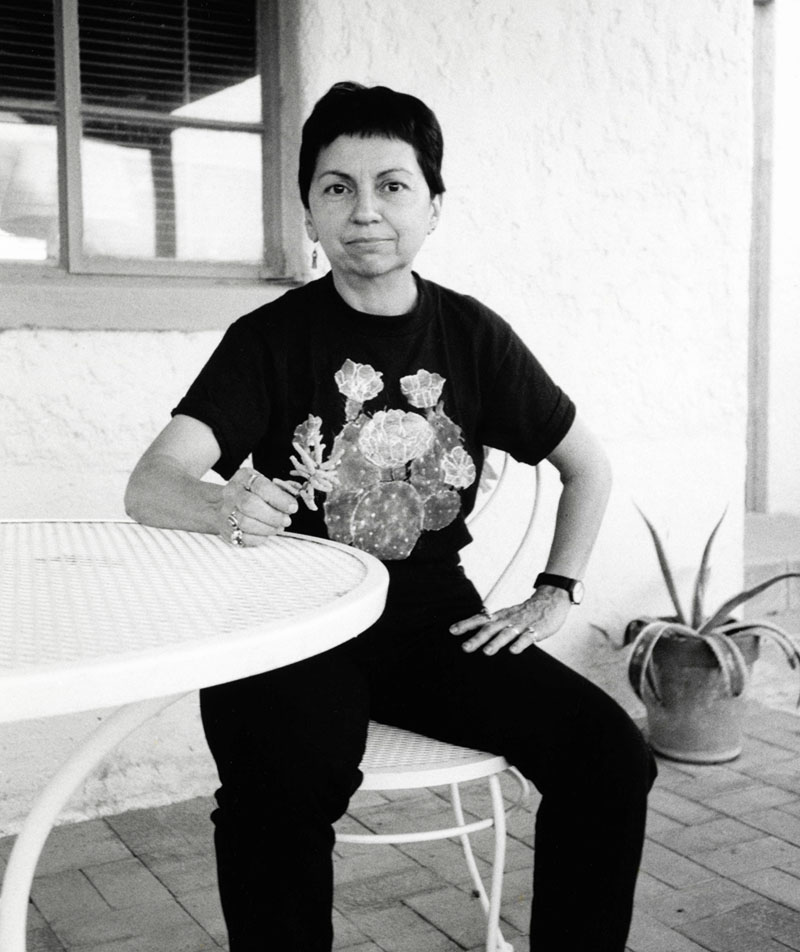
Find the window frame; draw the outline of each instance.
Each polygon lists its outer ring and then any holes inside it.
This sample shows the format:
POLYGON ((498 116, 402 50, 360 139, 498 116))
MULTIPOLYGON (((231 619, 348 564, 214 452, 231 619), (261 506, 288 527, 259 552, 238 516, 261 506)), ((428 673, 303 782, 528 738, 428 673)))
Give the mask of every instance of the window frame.
MULTIPOLYGON (((83 250, 83 213, 80 147, 83 115, 107 115, 119 111, 108 106, 81 106, 78 0, 53 0, 56 91, 54 103, 7 98, 0 100, 0 109, 24 108, 28 112, 54 119, 57 132, 57 151, 59 214, 59 254, 57 260, 39 261, 8 259, 0 260, 0 275, 31 275, 58 272, 68 275, 96 275, 132 277, 223 279, 255 281, 288 281, 282 199, 280 108, 280 44, 278 0, 256 0, 257 61, 261 83, 261 121, 255 123, 182 117, 179 127, 260 133, 262 146, 262 191, 261 200, 263 231, 262 261, 258 262, 220 262, 158 258, 147 259, 86 255, 83 250)), ((133 119, 173 125, 175 121, 159 113, 133 109, 124 111, 133 119)))

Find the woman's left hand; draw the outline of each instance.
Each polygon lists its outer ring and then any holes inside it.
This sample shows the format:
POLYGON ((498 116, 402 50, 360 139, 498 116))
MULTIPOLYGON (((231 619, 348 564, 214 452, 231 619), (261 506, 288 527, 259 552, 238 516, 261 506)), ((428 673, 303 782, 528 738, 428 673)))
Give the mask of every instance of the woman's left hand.
POLYGON ((484 654, 492 655, 507 646, 512 654, 519 654, 532 644, 550 637, 560 629, 565 621, 571 605, 568 593, 559 589, 545 587, 536 590, 531 597, 521 604, 499 610, 493 613, 482 613, 453 624, 449 629, 453 635, 474 634, 462 644, 463 651, 472 652, 483 646, 484 654))

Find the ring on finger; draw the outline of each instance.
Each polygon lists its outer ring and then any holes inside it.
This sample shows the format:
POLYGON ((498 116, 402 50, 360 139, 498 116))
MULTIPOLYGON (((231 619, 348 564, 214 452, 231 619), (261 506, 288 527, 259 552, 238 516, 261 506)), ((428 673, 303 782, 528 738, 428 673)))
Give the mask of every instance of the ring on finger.
POLYGON ((255 481, 260 475, 258 472, 253 472, 250 476, 245 486, 245 490, 248 492, 253 492, 253 485, 255 481))
POLYGON ((235 507, 226 519, 231 529, 229 540, 230 544, 236 547, 241 547, 244 545, 243 538, 243 533, 237 517, 237 510, 235 507))

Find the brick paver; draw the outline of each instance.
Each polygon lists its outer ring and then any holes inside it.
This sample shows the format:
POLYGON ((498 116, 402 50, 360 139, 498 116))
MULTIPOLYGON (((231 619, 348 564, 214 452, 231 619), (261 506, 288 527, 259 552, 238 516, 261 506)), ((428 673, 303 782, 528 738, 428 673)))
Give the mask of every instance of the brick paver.
MULTIPOLYGON (((748 723, 748 740, 742 757, 725 765, 699 766, 660 761, 660 775, 653 795, 628 952, 800 952, 800 717, 753 704, 748 723)), ((225 948, 225 928, 216 888, 210 813, 214 801, 205 798, 61 827, 52 833, 39 866, 29 913, 28 952, 215 952, 225 948)), ((340 844, 337 848, 334 923, 336 952, 475 952, 482 947, 484 923, 456 841, 385 847, 340 844)), ((502 927, 517 952, 530 952, 526 936, 531 890, 533 816, 539 797, 535 793, 531 803, 510 819, 502 927)), ((359 795, 342 826, 372 830, 449 822, 447 799, 441 791, 359 795)), ((473 837, 478 864, 484 875, 490 868, 493 835, 487 830, 473 837)), ((465 807, 472 816, 484 813, 489 802, 482 784, 476 784, 465 793, 465 807)), ((10 849, 11 839, 0 841, 0 868, 10 849)))
POLYGON ((740 876, 752 871, 767 869, 800 862, 800 848, 786 842, 776 837, 766 836, 761 838, 744 842, 697 854, 695 858, 697 863, 724 876, 735 880, 740 876))
POLYGON ((427 920, 412 908, 403 904, 396 904, 388 908, 363 910, 351 916, 351 924, 386 952, 404 952, 408 949, 424 949, 428 952, 456 952, 460 947, 449 936, 427 920))
POLYGON ((800 810, 795 814, 788 811, 797 809, 800 805, 800 800, 791 803, 782 805, 780 809, 773 809, 752 813, 748 813, 744 819, 750 827, 773 834, 790 843, 800 847, 800 810))
POLYGON ((664 845, 688 858, 695 858, 698 854, 721 847, 760 838, 764 835, 761 830, 730 817, 720 817, 692 826, 685 826, 663 832, 653 830, 652 825, 648 823, 648 838, 664 845))
POLYGON ((645 900, 641 890, 637 891, 637 908, 644 910, 653 918, 670 927, 678 928, 682 925, 713 915, 724 914, 738 907, 759 900, 759 894, 739 884, 720 878, 715 878, 680 889, 669 888, 649 897, 645 900))
POLYGON ((681 926, 680 932, 711 952, 784 952, 788 949, 800 951, 800 916, 782 905, 765 899, 739 906, 733 911, 719 915, 713 915, 681 926))

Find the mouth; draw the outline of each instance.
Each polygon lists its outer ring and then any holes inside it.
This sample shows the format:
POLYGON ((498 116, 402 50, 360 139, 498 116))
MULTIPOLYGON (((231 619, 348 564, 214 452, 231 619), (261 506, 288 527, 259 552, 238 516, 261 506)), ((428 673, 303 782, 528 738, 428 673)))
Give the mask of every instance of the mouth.
POLYGON ((345 244, 351 247, 357 247, 366 248, 373 247, 390 241, 393 239, 388 238, 366 237, 347 240, 345 244))

